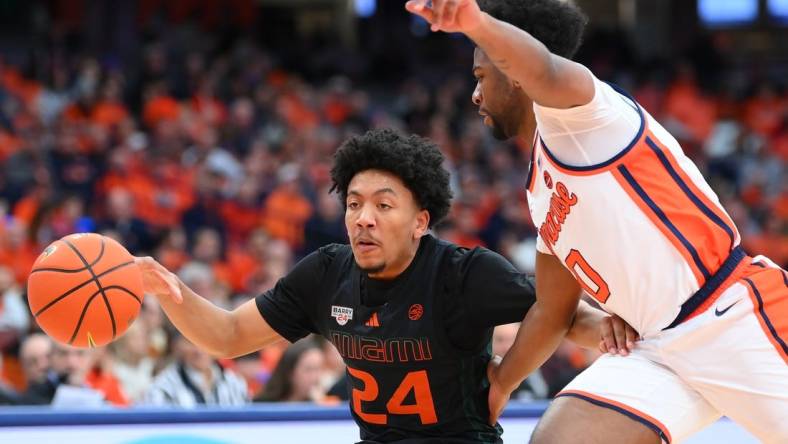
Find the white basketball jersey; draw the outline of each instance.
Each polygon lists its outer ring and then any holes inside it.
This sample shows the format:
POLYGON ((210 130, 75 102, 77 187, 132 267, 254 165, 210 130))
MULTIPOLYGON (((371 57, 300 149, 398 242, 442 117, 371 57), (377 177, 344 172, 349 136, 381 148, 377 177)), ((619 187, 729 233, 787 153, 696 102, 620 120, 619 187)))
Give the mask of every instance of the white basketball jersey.
POLYGON ((539 232, 537 247, 540 252, 555 255, 572 273, 585 291, 596 299, 607 311, 617 314, 644 335, 662 330, 675 319, 683 303, 702 287, 715 273, 740 241, 738 231, 695 165, 684 154, 677 141, 654 119, 638 106, 641 123, 637 136, 623 151, 604 163, 585 167, 574 167, 561 163, 537 135, 528 178, 528 198, 531 214, 539 232))

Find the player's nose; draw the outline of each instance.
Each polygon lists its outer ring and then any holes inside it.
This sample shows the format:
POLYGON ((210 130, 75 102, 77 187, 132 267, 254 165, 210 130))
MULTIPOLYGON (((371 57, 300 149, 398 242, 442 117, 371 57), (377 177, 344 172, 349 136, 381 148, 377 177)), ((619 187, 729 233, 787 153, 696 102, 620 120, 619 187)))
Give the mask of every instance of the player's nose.
POLYGON ((361 227, 371 227, 375 225, 375 220, 373 211, 369 207, 365 205, 359 210, 357 219, 356 220, 356 224, 361 227))
POLYGON ((473 92, 471 97, 472 101, 476 106, 480 106, 482 102, 482 95, 481 90, 478 83, 477 84, 473 92))

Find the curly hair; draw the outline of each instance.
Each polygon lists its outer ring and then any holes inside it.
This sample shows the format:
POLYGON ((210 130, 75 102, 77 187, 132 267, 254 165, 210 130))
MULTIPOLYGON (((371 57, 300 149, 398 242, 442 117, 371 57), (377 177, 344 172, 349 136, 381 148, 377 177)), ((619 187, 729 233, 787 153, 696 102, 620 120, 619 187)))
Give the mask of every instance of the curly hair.
POLYGON ((363 135, 351 137, 343 143, 334 155, 334 164, 331 170, 332 187, 330 191, 338 193, 343 206, 347 198, 348 186, 355 175, 363 171, 373 169, 382 170, 396 175, 412 193, 419 207, 428 211, 430 218, 429 227, 433 226, 446 216, 449 210, 452 196, 449 184, 449 173, 443 166, 444 157, 436 144, 427 139, 414 135, 406 136, 392 129, 373 129, 363 135))
POLYGON ((588 21, 587 17, 580 9, 570 2, 566 2, 558 0, 480 0, 479 5, 481 9, 495 18, 513 25, 527 32, 546 46, 551 53, 570 59, 575 55, 582 41, 583 32, 588 21))

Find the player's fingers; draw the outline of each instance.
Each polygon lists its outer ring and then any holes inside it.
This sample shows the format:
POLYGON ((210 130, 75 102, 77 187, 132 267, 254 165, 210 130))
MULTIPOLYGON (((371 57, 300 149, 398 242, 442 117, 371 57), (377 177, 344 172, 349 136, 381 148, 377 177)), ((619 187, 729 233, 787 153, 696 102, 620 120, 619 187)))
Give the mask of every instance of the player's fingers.
POLYGON ((490 361, 488 365, 487 370, 488 379, 491 381, 495 378, 495 371, 500 364, 502 360, 501 356, 497 355, 494 355, 490 361))
POLYGON ((603 319, 601 328, 602 330, 602 340, 605 344, 606 352, 613 354, 617 353, 613 330, 610 317, 603 319))
POLYGON ((453 25, 456 18, 457 13, 458 9, 458 0, 446 0, 445 4, 442 10, 440 18, 440 23, 441 27, 448 27, 453 25))
POLYGON ((626 342, 626 331, 625 324, 622 319, 618 318, 617 316, 613 316, 611 320, 613 327, 614 337, 618 353, 625 356, 629 353, 628 352, 625 346, 626 342))
POLYGON ((428 5, 427 0, 411 0, 406 3, 406 8, 409 12, 419 16, 426 20, 430 24, 434 23, 435 19, 435 14, 433 10, 428 5))
POLYGON ((134 261, 137 266, 142 270, 148 269, 150 267, 150 263, 153 259, 147 256, 145 257, 134 257, 134 261))
POLYGON ((632 327, 627 324, 626 327, 626 346, 629 351, 633 350, 635 346, 635 340, 637 342, 638 334, 632 327))
POLYGON ((180 289, 176 282, 173 282, 172 278, 158 270, 155 270, 154 273, 163 284, 168 288, 170 297, 177 303, 181 303, 183 299, 180 289))
POLYGON ((601 353, 607 353, 608 350, 607 347, 606 343, 603 339, 599 341, 598 348, 601 353))

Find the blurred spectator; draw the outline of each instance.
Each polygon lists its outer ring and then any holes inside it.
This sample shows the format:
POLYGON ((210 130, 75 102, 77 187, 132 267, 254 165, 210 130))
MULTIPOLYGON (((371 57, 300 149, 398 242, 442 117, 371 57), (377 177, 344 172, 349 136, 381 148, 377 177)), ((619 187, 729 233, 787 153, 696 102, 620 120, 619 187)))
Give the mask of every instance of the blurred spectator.
POLYGON ((105 400, 116 406, 128 406, 130 402, 119 380, 114 373, 114 360, 112 355, 108 350, 106 346, 101 348, 91 349, 91 353, 92 365, 86 375, 85 380, 86 385, 102 393, 105 400))
POLYGON ((142 252, 150 252, 153 246, 150 231, 146 223, 135 215, 134 210, 134 197, 128 190, 118 187, 110 189, 106 197, 106 217, 99 225, 100 230, 112 230, 119 235, 124 246, 133 254, 138 254, 142 252))
POLYGON ((311 338, 307 337, 289 346, 282 356, 277 366, 273 372, 263 391, 255 400, 261 402, 323 402, 326 393, 321 386, 321 374, 324 364, 324 357, 322 349, 318 343, 311 338))
POLYGON ((89 402, 96 397, 103 398, 98 390, 94 390, 88 386, 86 378, 93 364, 92 354, 90 350, 77 348, 53 342, 53 351, 51 355, 51 370, 47 375, 46 379, 37 383, 30 384, 26 393, 27 397, 35 403, 50 404, 54 399, 61 386, 70 386, 83 389, 78 395, 65 397, 60 400, 61 405, 78 405, 84 402, 89 402))
POLYGON ((246 381, 248 392, 250 399, 258 395, 266 381, 270 377, 270 373, 266 372, 262 365, 259 351, 238 357, 233 360, 234 369, 246 381))
POLYGON ((19 284, 25 283, 34 262, 40 252, 46 246, 36 245, 30 238, 29 229, 28 225, 15 218, 11 218, 6 221, 3 234, 0 238, 0 265, 8 267, 13 271, 16 282, 19 284))
POLYGON ((304 241, 304 225, 313 212, 311 203, 303 196, 299 188, 300 172, 299 167, 294 163, 283 165, 278 174, 279 185, 269 196, 263 205, 264 217, 263 224, 269 234, 273 237, 286 241, 292 248, 296 250, 302 246, 304 241))
POLYGON ((178 334, 173 340, 173 345, 175 361, 163 370, 154 380, 152 385, 146 393, 143 399, 142 404, 161 406, 173 406, 191 408, 201 404, 206 405, 225 406, 242 405, 249 402, 247 387, 244 380, 233 372, 220 367, 212 357, 178 334))
POLYGON ((344 222, 344 209, 334 194, 329 194, 328 188, 324 188, 318 193, 316 210, 307 221, 305 227, 305 237, 303 249, 304 253, 308 254, 322 246, 334 243, 347 243, 346 229, 344 222))
POLYGON ((41 384, 46 382, 52 367, 51 361, 53 350, 52 340, 47 336, 41 333, 34 333, 25 338, 20 347, 19 355, 23 370, 27 386, 30 387, 41 384))
POLYGON ((113 373, 118 380, 124 392, 132 403, 140 401, 142 397, 153 381, 155 362, 149 355, 149 338, 144 328, 144 324, 140 322, 135 322, 128 329, 122 337, 109 346, 113 356, 113 373))
POLYGON ((21 288, 16 282, 13 272, 9 267, 4 266, 0 266, 0 350, 6 349, 9 344, 14 343, 22 337, 27 331, 30 325, 30 318, 29 311, 23 298, 21 288))

